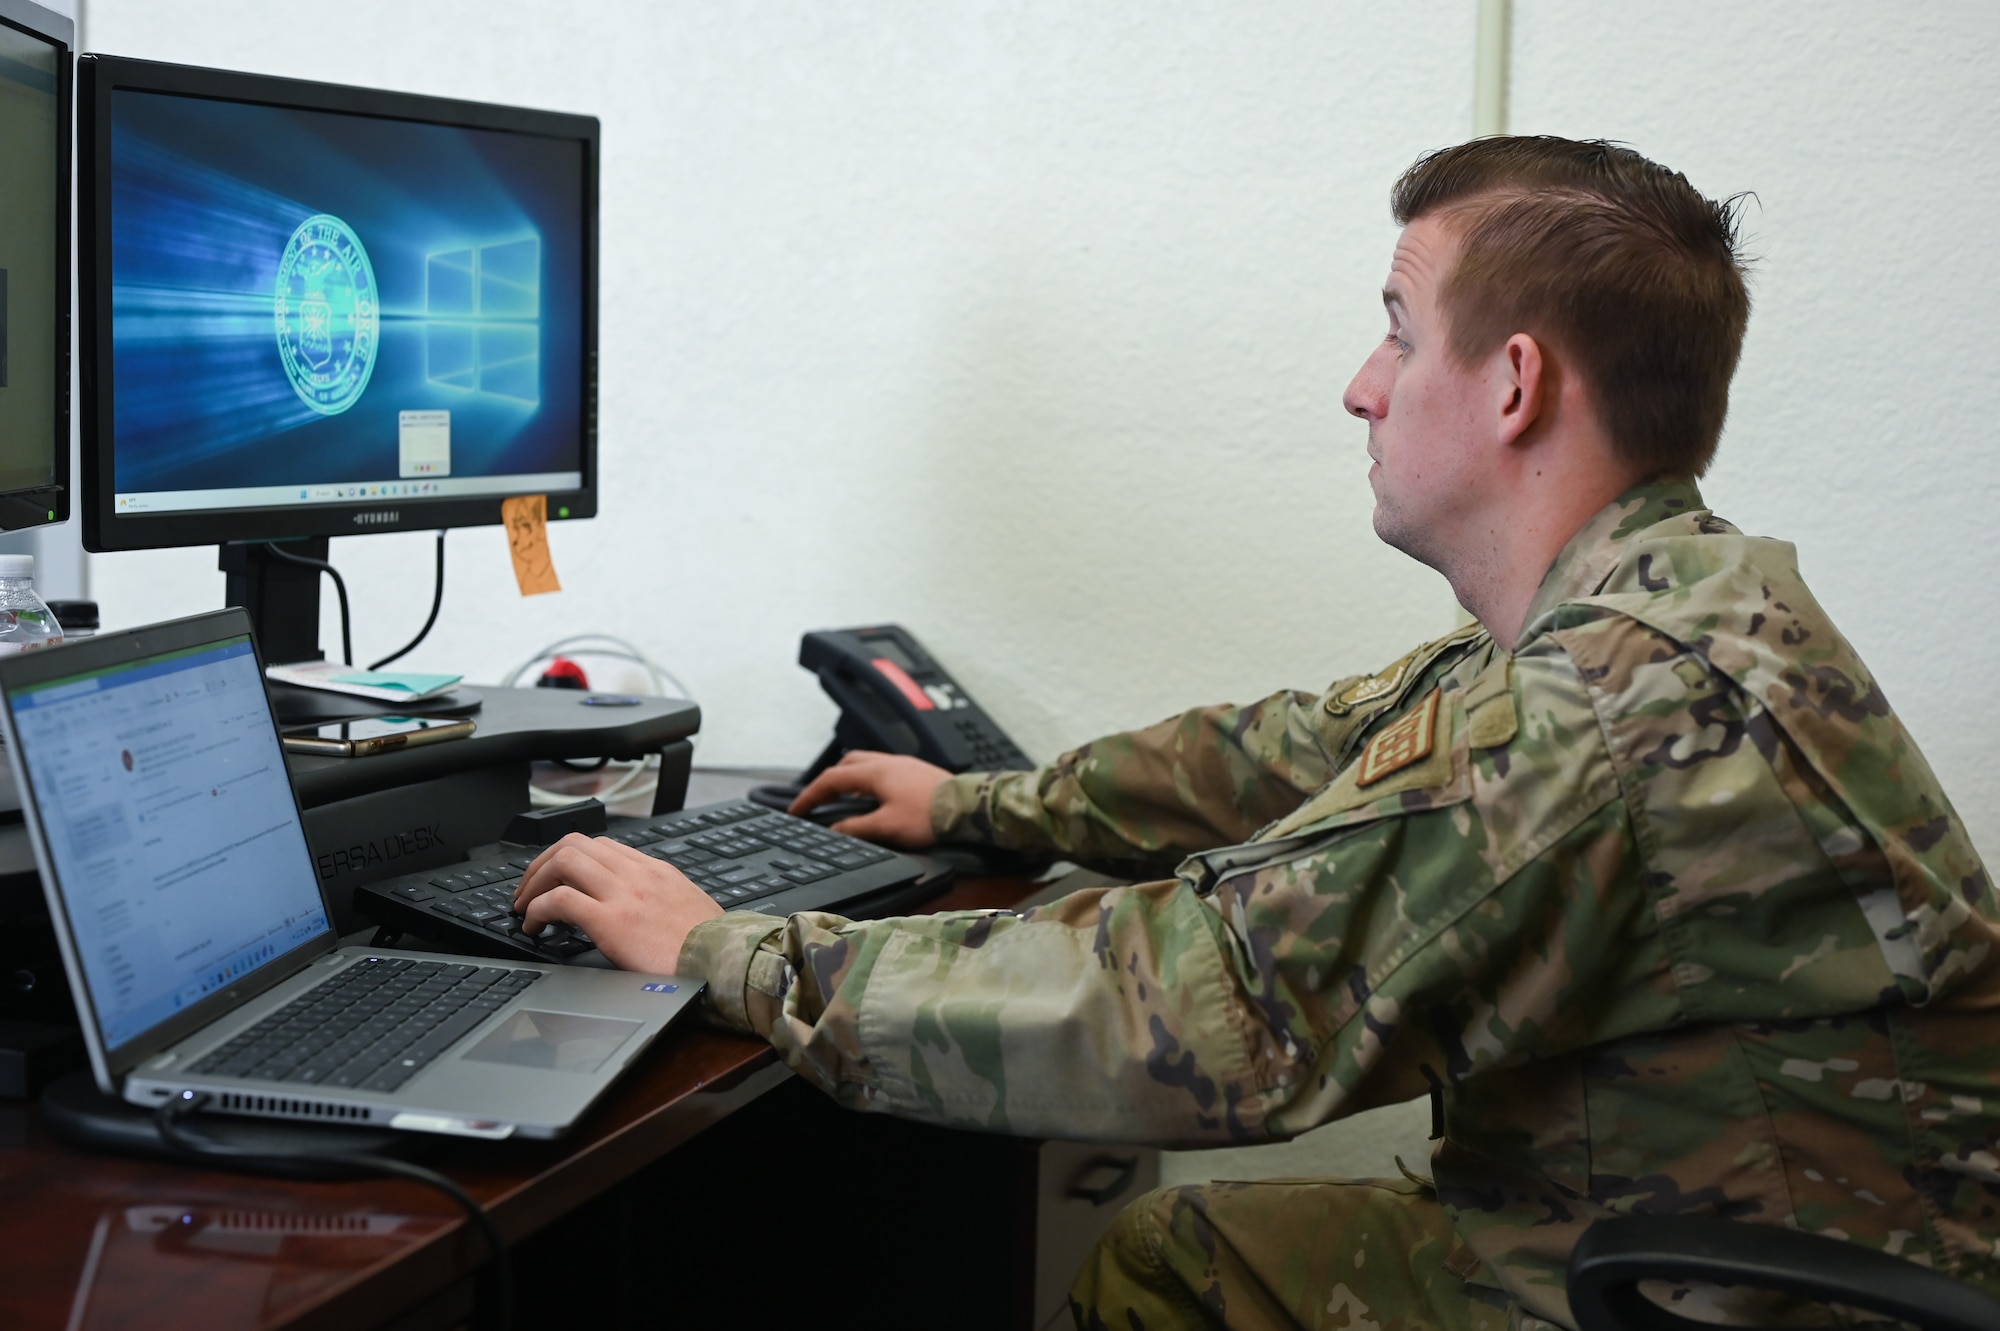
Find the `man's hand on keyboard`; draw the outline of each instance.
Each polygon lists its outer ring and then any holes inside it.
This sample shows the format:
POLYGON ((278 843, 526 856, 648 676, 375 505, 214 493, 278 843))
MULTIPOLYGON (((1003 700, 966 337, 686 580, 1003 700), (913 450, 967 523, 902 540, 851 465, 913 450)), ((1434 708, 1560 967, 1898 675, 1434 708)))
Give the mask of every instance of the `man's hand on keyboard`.
POLYGON ((571 833, 543 851, 525 872, 514 896, 515 908, 525 916, 523 928, 531 936, 553 922, 566 922, 585 932, 605 957, 623 969, 665 974, 674 974, 683 942, 695 924, 722 913, 724 909, 675 868, 620 842, 571 833))
POLYGON ((834 831, 914 850, 934 845, 930 811, 935 790, 952 775, 942 768, 914 757, 853 750, 813 780, 792 803, 789 812, 801 816, 818 806, 842 796, 863 795, 878 800, 878 809, 834 823, 834 831))

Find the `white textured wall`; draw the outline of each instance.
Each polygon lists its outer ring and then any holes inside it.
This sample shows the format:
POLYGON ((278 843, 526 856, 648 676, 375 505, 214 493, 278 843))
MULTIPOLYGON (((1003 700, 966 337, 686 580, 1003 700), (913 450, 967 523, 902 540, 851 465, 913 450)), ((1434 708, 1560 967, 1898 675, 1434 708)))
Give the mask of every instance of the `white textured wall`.
MULTIPOLYGON (((351 1, 330 24, 319 6, 263 0, 88 0, 85 44, 124 54, 594 112, 604 118, 603 517, 553 533, 565 594, 520 601, 496 530, 454 532, 446 612, 412 665, 492 677, 556 634, 599 628, 628 635, 684 674, 708 709, 706 761, 798 763, 819 747, 832 713, 792 661, 800 629, 893 617, 914 626, 1033 753, 1200 702, 1375 666, 1454 622, 1443 584, 1372 542, 1359 426, 1340 415, 1338 393, 1381 326, 1376 294, 1393 237, 1384 194, 1403 164, 1470 131, 1474 2, 1362 3, 612 3, 556 10, 520 0, 351 1)), ((1716 193, 1753 188, 1758 308, 1711 499, 1744 527, 1797 540, 1806 573, 1906 715, 1982 845, 2000 848, 2000 733, 1978 669, 2000 646, 1991 611, 2000 560, 1984 531, 2000 493, 1995 295, 2000 6, 1843 1, 1611 6, 1596 0, 1516 0, 1512 127, 1624 138, 1716 193)), ((383 652, 421 620, 428 589, 428 537, 374 537, 335 543, 363 612, 357 650, 383 652)), ((95 557, 92 581, 110 622, 136 622, 220 603, 212 551, 95 557)))
MULTIPOLYGON (((1204 701, 1253 695, 1381 664, 1456 622, 1443 582, 1372 541, 1361 427, 1341 414, 1339 392, 1380 329, 1378 291, 1394 236, 1385 192, 1418 151, 1461 136, 1470 116, 1471 8, 1444 0, 1386 11, 1357 5, 884 3, 601 4, 352 0, 328 23, 324 6, 256 0, 90 0, 86 44, 106 52, 593 112, 604 120, 601 518, 552 530, 564 594, 521 601, 497 529, 454 532, 445 614, 411 665, 492 677, 556 634, 597 628, 627 635, 682 674, 706 707, 704 761, 803 763, 825 742, 833 712, 794 661, 801 630, 891 618, 910 624, 1032 753, 1204 701)), ((333 552, 364 612, 356 652, 385 652, 420 623, 428 593, 428 536, 337 540, 333 552)), ((212 550, 96 557, 92 580, 109 622, 131 622, 220 604, 212 550)))

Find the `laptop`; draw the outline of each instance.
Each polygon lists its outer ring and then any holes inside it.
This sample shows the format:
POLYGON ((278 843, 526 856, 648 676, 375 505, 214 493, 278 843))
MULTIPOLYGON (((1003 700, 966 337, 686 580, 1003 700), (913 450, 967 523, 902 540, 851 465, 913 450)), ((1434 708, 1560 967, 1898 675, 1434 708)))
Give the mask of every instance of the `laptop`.
POLYGON ((189 1091, 206 1092, 214 1109, 255 1116, 365 1124, 484 1138, 559 1136, 694 997, 701 985, 667 976, 340 945, 306 838, 246 614, 232 609, 0 658, 0 725, 98 1087, 144 1108, 189 1091))

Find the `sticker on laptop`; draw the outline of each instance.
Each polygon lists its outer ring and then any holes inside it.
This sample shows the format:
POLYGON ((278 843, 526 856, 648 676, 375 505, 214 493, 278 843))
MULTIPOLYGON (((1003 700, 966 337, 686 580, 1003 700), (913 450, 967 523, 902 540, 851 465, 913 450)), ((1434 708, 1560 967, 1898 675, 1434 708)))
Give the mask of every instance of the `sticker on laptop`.
POLYGON ((658 993, 673 993, 678 991, 679 985, 670 983, 651 982, 642 985, 642 991, 658 993))

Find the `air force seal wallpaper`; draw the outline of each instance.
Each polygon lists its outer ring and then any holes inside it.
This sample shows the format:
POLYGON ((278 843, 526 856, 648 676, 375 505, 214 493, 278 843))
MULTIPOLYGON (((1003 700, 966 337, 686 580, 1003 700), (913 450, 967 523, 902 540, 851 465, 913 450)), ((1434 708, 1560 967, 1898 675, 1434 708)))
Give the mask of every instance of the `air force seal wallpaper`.
POLYGON ((301 223, 290 237, 279 264, 274 303, 277 341, 284 368, 295 392, 314 411, 331 416, 345 411, 359 399, 372 374, 379 337, 379 309, 373 272, 365 247, 347 223, 329 214, 318 214, 301 223))
POLYGON ((403 453, 405 413, 449 420, 448 472, 449 479, 581 476, 585 445, 586 147, 574 139, 122 89, 113 96, 110 219, 115 490, 122 496, 288 489, 293 503, 306 491, 416 477, 403 453))

